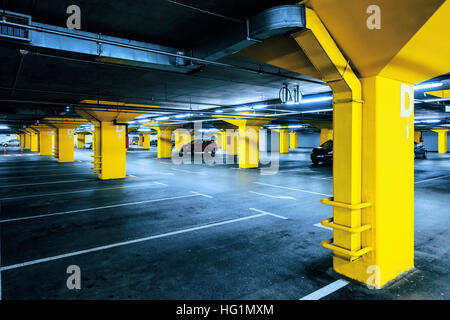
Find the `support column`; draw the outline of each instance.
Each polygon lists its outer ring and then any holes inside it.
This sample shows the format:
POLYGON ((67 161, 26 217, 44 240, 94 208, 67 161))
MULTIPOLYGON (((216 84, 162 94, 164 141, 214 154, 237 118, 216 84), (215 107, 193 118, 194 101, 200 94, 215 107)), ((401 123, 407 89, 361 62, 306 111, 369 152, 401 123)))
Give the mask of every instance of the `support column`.
POLYGON ((25 147, 25 135, 26 134, 22 133, 18 136, 20 136, 20 147, 23 148, 25 147))
POLYGON ((447 132, 450 131, 449 129, 436 129, 431 131, 438 133, 438 153, 442 154, 443 153, 447 153, 447 132))
POLYGON ((422 133, 421 131, 415 131, 414 134, 414 141, 418 143, 421 143, 422 133))
POLYGON ((172 154, 172 134, 175 128, 171 127, 167 127, 165 126, 163 127, 153 127, 157 132, 157 136, 158 140, 157 145, 157 158, 171 158, 172 154))
POLYGON ((321 145, 327 141, 329 140, 333 140, 333 129, 321 128, 320 137, 320 145, 321 145))
POLYGON ((138 138, 138 146, 143 146, 143 135, 139 135, 138 138))
POLYGON ((27 149, 31 149, 31 134, 29 132, 25 132, 24 135, 24 144, 25 142, 24 148, 27 149))
POLYGON ((282 153, 288 153, 289 151, 289 130, 281 129, 275 131, 279 132, 279 152, 282 153))
MULTIPOLYGON (((259 167, 259 131, 261 127, 273 119, 263 120, 232 119, 234 120, 225 120, 225 121, 234 125, 239 128, 239 136, 238 150, 239 168, 255 168, 259 167)), ((227 130, 227 136, 229 131, 233 130, 227 130)))
POLYGON ((146 135, 142 135, 142 145, 143 149, 147 149, 146 150, 150 149, 150 134, 144 134, 146 135))
POLYGON ((83 149, 86 142, 86 137, 88 136, 84 133, 79 133, 75 134, 77 135, 77 149, 83 149))
POLYGON ((52 129, 47 127, 45 128, 41 128, 37 127, 36 130, 38 130, 39 134, 38 133, 39 141, 39 147, 38 147, 40 156, 41 155, 52 155, 52 129))
POLYGON ((299 145, 298 136, 299 136, 297 132, 290 132, 289 135, 290 147, 291 149, 295 149, 299 147, 299 145))
POLYGON ((185 129, 176 129, 174 132, 174 136, 175 146, 174 148, 176 152, 180 151, 183 146, 191 142, 193 140, 189 131, 185 129))
POLYGON ((39 148, 38 141, 38 135, 37 133, 33 131, 32 133, 30 130, 30 151, 33 152, 37 152, 39 151, 38 146, 39 148))
POLYGON ((225 141, 223 145, 225 147, 224 150, 226 150, 227 155, 231 155, 233 156, 238 154, 238 144, 239 138, 238 140, 239 135, 239 131, 237 130, 231 129, 227 129, 225 133, 225 141))
POLYGON ((55 151, 56 157, 60 163, 69 162, 74 162, 74 129, 59 128, 56 129, 57 133, 57 147, 55 151))

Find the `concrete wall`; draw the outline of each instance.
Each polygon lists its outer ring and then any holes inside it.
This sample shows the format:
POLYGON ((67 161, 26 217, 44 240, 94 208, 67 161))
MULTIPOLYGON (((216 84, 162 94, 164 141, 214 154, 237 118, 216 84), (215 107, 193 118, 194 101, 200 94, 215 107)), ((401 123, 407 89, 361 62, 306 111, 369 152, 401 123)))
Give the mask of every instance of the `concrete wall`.
POLYGON ((318 132, 308 133, 304 133, 300 132, 299 135, 299 147, 302 148, 309 148, 318 147, 320 143, 320 133, 318 132))

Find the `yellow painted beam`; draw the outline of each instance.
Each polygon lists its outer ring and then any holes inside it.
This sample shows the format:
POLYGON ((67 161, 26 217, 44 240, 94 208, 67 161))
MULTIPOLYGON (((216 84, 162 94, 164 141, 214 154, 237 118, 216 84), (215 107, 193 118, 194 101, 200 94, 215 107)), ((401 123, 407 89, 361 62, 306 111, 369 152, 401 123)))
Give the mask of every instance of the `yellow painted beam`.
POLYGON ((442 90, 426 92, 426 94, 432 95, 437 97, 440 98, 450 98, 450 89, 446 89, 448 90, 442 90))
POLYGON ((448 129, 436 129, 431 131, 438 133, 438 153, 447 153, 447 149, 448 133, 450 130, 448 129))
POLYGON ((290 132, 289 135, 290 148, 293 149, 295 149, 299 147, 299 136, 298 132, 290 132))

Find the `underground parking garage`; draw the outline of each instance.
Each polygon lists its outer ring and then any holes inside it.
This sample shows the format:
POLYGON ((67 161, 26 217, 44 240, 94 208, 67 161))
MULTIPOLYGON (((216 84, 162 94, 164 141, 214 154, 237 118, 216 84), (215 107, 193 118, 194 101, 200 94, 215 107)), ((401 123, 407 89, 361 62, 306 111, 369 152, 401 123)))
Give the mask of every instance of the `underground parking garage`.
MULTIPOLYGON (((122 1, 112 6, 106 1, 23 1, 2 1, 0 15, 0 250, 0 296, 2 300, 395 300, 446 300, 450 299, 448 246, 450 183, 449 133, 450 129, 450 52, 447 43, 450 2, 442 0, 356 1, 311 0, 298 2, 286 0, 260 1, 122 1)), ((230 310, 271 313, 272 308, 230 310)), ((190 315, 188 307, 176 311, 190 315)))

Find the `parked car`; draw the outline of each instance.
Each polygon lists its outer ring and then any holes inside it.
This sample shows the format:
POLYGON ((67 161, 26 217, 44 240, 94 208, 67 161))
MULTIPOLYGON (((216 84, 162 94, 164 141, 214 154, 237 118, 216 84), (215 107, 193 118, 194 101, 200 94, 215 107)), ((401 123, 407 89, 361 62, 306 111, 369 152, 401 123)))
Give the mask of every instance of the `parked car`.
POLYGON ((425 147, 421 144, 417 142, 414 142, 414 150, 415 158, 419 158, 426 159, 427 157, 427 151, 425 147))
POLYGON ((182 146, 179 152, 180 158, 185 152, 186 154, 190 153, 193 155, 197 150, 202 152, 206 152, 210 153, 212 157, 214 157, 218 147, 215 141, 211 140, 195 140, 191 142, 182 146), (200 148, 201 145, 201 150, 200 148))
POLYGON ((88 142, 84 144, 84 149, 92 149, 92 142, 88 142))
POLYGON ((19 147, 20 145, 20 141, 17 139, 11 139, 11 140, 4 142, 2 142, 1 146, 4 147, 19 147))
POLYGON ((310 156, 313 163, 315 165, 319 164, 321 162, 327 164, 331 164, 333 160, 333 140, 329 140, 325 142, 318 148, 313 148, 313 149, 310 156))

